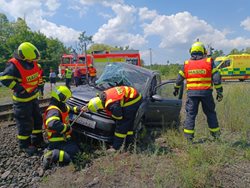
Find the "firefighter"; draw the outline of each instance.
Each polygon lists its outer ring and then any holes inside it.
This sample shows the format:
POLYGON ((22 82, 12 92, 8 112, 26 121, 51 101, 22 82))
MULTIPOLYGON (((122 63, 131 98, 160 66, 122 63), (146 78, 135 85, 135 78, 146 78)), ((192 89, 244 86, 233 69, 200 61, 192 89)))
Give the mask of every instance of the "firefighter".
POLYGON ((45 169, 49 168, 54 163, 58 163, 62 165, 67 164, 72 160, 73 160, 75 155, 79 152, 79 148, 77 144, 72 140, 71 135, 72 130, 69 121, 69 114, 68 114, 70 110, 75 113, 79 113, 82 109, 79 107, 70 107, 65 103, 72 95, 70 91, 67 86, 57 86, 51 93, 51 100, 49 105, 45 112, 44 117, 44 123, 45 129, 47 133, 49 143, 48 147, 45 151, 43 157, 43 165, 45 169))
POLYGON ((42 118, 39 107, 38 99, 39 91, 38 93, 39 73, 39 68, 37 62, 40 56, 38 49, 32 44, 28 42, 24 42, 19 45, 17 50, 12 57, 8 62, 2 76, 1 75, 0 79, 4 85, 13 90, 13 104, 15 121, 17 126, 18 132, 17 139, 18 137, 20 151, 23 151, 30 155, 32 155, 36 152, 37 148, 43 146, 42 123, 42 118))
POLYGON ((44 75, 43 69, 42 69, 40 64, 38 64, 39 70, 39 80, 38 84, 39 96, 40 99, 43 99, 44 93, 44 86, 46 82, 46 77, 44 75))
POLYGON ((216 68, 212 58, 206 56, 206 49, 203 43, 198 41, 193 44, 190 49, 190 53, 191 57, 189 60, 185 61, 183 69, 179 71, 173 94, 177 96, 179 92, 179 89, 185 78, 186 80, 187 97, 186 106, 186 119, 184 125, 184 135, 187 139, 191 143, 194 137, 195 129, 195 121, 198 111, 199 103, 201 103, 203 111, 207 117, 207 121, 211 135, 215 138, 219 138, 220 134, 220 130, 215 109, 215 104, 212 93, 213 91, 213 85, 217 92, 217 96, 216 99, 220 102, 223 98, 223 89, 221 83, 221 77, 219 72, 216 68))
POLYGON ((93 83, 94 84, 96 80, 96 74, 97 72, 95 66, 94 68, 92 64, 90 64, 88 69, 90 70, 88 70, 89 72, 90 83, 93 83))
POLYGON ((115 151, 120 149, 125 140, 125 146, 128 148, 129 145, 133 143, 133 128, 135 116, 138 109, 140 105, 142 100, 142 96, 135 88, 126 86, 116 86, 118 87, 113 87, 104 91, 100 95, 100 97, 96 97, 91 99, 88 104, 88 110, 93 111, 91 112, 96 112, 100 109, 105 109, 108 115, 109 115, 116 121, 116 125, 114 135, 112 146, 108 151, 115 151))
POLYGON ((65 72, 65 76, 66 84, 65 84, 70 90, 70 86, 72 77, 72 73, 73 73, 71 69, 67 67, 66 66, 65 72))

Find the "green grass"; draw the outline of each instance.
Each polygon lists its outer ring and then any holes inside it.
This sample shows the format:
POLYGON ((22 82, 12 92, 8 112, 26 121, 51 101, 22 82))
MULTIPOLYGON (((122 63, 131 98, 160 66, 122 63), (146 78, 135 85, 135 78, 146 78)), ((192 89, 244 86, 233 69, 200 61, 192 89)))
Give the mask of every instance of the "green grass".
MULTIPOLYGON (((117 176, 118 173, 123 178, 127 177, 135 180, 141 182, 141 186, 150 187, 204 187, 216 187, 223 186, 222 180, 216 180, 217 174, 223 172, 225 166, 237 165, 243 162, 250 163, 250 135, 249 131, 250 105, 249 95, 250 91, 250 84, 246 83, 239 83, 235 84, 224 84, 224 99, 221 103, 216 102, 216 109, 220 126, 222 131, 221 141, 213 141, 208 130, 208 126, 204 115, 200 107, 196 122, 196 130, 195 141, 204 141, 204 142, 191 145, 187 143, 183 136, 182 127, 180 131, 174 130, 164 130, 161 134, 159 139, 148 145, 147 149, 142 152, 135 152, 128 157, 121 157, 123 154, 117 154, 117 156, 111 156, 109 155, 103 156, 102 160, 95 164, 99 167, 100 176, 105 178, 112 182, 112 176, 117 176), (120 159, 116 161, 116 158, 120 155, 120 159), (113 161, 109 165, 108 161, 113 161), (121 175, 121 169, 123 170, 121 175)), ((183 122, 186 114, 182 112, 181 117, 183 122)), ((110 186, 114 184, 104 184, 110 186)))
POLYGON ((8 88, 3 86, 1 87, 0 88, 0 95, 1 103, 6 103, 12 100, 11 96, 12 98, 12 91, 8 88))

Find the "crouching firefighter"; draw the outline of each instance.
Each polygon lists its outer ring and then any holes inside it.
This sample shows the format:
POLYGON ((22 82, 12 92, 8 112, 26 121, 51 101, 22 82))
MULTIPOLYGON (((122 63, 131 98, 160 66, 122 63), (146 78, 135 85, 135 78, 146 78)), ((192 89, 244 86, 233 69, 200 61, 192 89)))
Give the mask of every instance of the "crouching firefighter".
POLYGON ((134 140, 133 130, 134 120, 138 109, 141 103, 142 99, 141 95, 135 88, 126 86, 117 86, 119 87, 114 87, 106 90, 101 93, 100 97, 96 97, 91 99, 88 104, 88 109, 93 112, 97 112, 100 109, 105 109, 108 115, 110 115, 115 121, 116 119, 116 124, 112 147, 108 150, 112 151, 119 150, 124 142, 126 149, 131 144, 133 144, 134 140))
POLYGON ((67 86, 58 86, 51 92, 51 100, 49 105, 45 112, 44 117, 44 126, 47 133, 48 139, 49 144, 47 149, 46 149, 42 158, 43 165, 45 169, 50 168, 53 163, 59 163, 59 165, 66 165, 72 161, 77 153, 79 152, 79 148, 77 144, 72 140, 71 135, 72 129, 69 123, 69 111, 73 111, 75 113, 81 112, 81 108, 76 106, 72 108, 65 103, 72 95, 70 91, 67 86))

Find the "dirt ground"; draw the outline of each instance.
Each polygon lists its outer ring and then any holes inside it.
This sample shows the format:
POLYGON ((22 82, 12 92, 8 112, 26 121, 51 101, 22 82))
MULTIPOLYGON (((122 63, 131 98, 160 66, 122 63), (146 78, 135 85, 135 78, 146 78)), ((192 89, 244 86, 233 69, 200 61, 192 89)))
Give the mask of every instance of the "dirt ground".
MULTIPOLYGON (((110 167, 110 169, 106 166, 114 166, 116 163, 116 161, 108 160, 104 157, 104 159, 100 158, 95 161, 88 167, 80 171, 76 171, 72 165, 65 167, 57 169, 55 173, 43 180, 39 187, 89 187, 93 188, 106 187, 129 187, 133 188, 156 187, 183 187, 179 184, 178 176, 176 179, 172 179, 169 183, 164 185, 156 183, 156 178, 153 172, 155 171, 150 164, 149 167, 151 168, 152 172, 145 171, 145 167, 141 166, 140 162, 134 163, 133 161, 133 170, 127 166, 134 157, 125 154, 114 157, 116 158, 110 157, 112 159, 118 160, 122 160, 126 159, 126 163, 123 164, 123 166, 119 166, 120 173, 110 167), (101 167, 106 167, 107 172, 103 172, 101 167)), ((250 186, 250 164, 242 162, 242 163, 231 166, 229 165, 225 165, 224 168, 220 169, 214 174, 212 175, 211 180, 208 187, 242 188, 246 188, 250 186)), ((167 164, 172 162, 165 159, 165 160, 161 158, 161 163, 163 162, 164 167, 167 168, 167 164)), ((157 164, 153 165, 158 166, 157 164)), ((157 163, 156 159, 155 163, 157 163)))

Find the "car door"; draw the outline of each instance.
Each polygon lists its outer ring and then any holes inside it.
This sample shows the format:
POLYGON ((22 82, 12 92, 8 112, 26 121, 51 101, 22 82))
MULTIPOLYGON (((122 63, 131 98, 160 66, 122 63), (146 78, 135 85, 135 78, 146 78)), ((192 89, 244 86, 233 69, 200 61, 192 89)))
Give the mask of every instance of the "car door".
POLYGON ((178 96, 174 97, 173 92, 175 81, 173 80, 169 80, 171 81, 166 81, 159 85, 155 87, 153 95, 150 98, 147 102, 145 114, 145 120, 144 124, 148 127, 164 127, 169 126, 173 123, 177 123, 179 120, 180 111, 182 106, 182 101, 183 87, 181 87, 180 91, 178 96))

